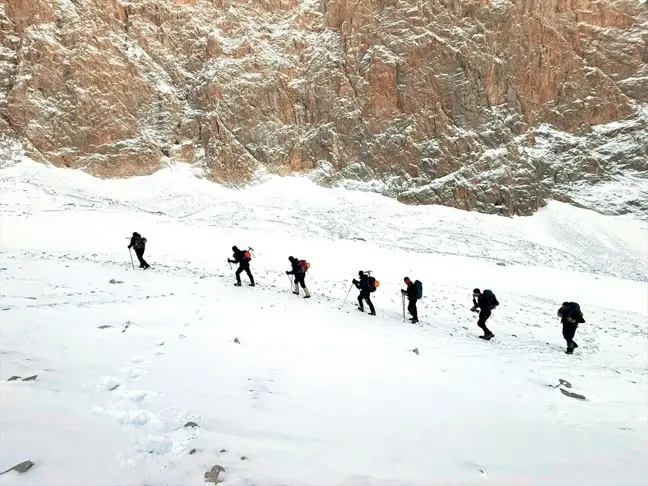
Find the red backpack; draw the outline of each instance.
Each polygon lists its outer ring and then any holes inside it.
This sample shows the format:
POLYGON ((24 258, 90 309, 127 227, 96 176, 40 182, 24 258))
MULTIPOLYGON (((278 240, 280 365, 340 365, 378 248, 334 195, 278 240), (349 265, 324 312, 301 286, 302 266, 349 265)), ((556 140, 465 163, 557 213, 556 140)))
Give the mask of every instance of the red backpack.
POLYGON ((310 267, 310 265, 307 261, 303 260, 299 260, 298 262, 302 269, 305 274, 310 267))

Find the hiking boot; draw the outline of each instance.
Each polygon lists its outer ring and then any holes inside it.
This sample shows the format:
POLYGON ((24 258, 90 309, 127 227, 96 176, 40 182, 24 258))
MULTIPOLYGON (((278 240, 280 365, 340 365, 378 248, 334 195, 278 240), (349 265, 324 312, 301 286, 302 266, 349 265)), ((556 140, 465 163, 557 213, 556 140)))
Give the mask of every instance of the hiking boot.
POLYGON ((569 355, 573 354, 573 348, 569 347, 568 347, 565 352, 567 354, 571 354, 569 355))
POLYGON ((293 294, 298 295, 299 295, 299 292, 297 291, 293 291, 293 294))
POLYGON ((251 287, 255 287, 255 282, 254 284, 253 282, 248 285, 251 287))
POLYGON ((311 297, 309 293, 308 295, 306 295, 302 298, 307 299, 311 297))
POLYGON ((576 342, 572 341, 573 349, 578 348, 578 344, 576 342))
POLYGON ((234 284, 235 286, 240 287, 241 287, 241 283, 239 282, 238 282, 234 284))
POLYGON ((376 316, 376 312, 374 311, 375 312, 370 312, 369 315, 372 316, 376 316))
POLYGON ((364 308, 359 306, 358 308, 357 306, 357 310, 361 312, 364 312, 364 308))
POLYGON ((411 319, 411 323, 417 323, 420 321, 417 319, 411 319))

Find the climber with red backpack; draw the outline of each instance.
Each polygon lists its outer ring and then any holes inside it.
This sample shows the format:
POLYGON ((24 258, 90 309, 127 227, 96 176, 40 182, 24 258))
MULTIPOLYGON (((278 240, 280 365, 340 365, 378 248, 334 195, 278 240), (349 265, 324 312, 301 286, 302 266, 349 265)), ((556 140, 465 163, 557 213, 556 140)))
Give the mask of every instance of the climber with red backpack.
POLYGON ((239 264, 239 268, 237 270, 235 274, 237 282, 235 285, 237 286, 241 286, 241 281, 240 274, 244 271, 246 272, 249 278, 251 287, 255 287, 255 282, 250 270, 250 263, 252 256, 250 250, 246 251, 239 250, 237 246, 232 246, 233 256, 233 260, 228 258, 228 263, 232 263, 239 264))
POLYGON ((310 267, 310 265, 307 261, 298 259, 293 257, 294 256, 289 256, 289 260, 291 264, 292 268, 290 271, 286 271, 286 275, 294 275, 294 288, 293 292, 296 296, 300 294, 299 287, 303 288, 305 293, 304 298, 310 298, 310 294, 305 284, 305 277, 306 273, 310 267))

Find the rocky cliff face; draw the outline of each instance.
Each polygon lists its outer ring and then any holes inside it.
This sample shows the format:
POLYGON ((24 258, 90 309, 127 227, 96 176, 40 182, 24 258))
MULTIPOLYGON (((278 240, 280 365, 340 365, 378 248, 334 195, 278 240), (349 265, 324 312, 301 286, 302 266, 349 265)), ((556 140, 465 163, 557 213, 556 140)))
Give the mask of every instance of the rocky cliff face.
POLYGON ((5 0, 0 17, 0 131, 5 145, 18 141, 31 157, 60 166, 81 168, 99 176, 117 177, 151 173, 170 160, 200 164, 208 178, 228 184, 246 184, 262 171, 284 174, 306 171, 323 184, 339 184, 378 191, 409 203, 435 203, 507 215, 531 213, 552 197, 596 207, 599 203, 591 189, 630 177, 636 190, 602 209, 648 213, 648 60, 648 5, 632 0, 242 0, 5 0))

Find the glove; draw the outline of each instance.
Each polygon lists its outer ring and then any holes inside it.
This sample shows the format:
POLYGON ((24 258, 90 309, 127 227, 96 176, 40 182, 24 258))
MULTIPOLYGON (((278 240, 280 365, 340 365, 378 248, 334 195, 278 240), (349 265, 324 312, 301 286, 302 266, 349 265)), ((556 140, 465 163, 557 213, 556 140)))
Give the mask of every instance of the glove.
POLYGON ((286 275, 289 275, 289 271, 286 271, 286 275))
POLYGON ((226 260, 229 262, 227 263, 235 263, 230 259, 226 260))
POLYGON ((352 282, 353 284, 357 284, 358 283, 356 279, 353 279, 352 282))
POLYGON ((474 305, 470 310, 473 312, 477 312, 477 309, 474 305))
POLYGON ((402 289, 401 288, 401 293, 404 294, 406 293, 406 290, 402 289))

